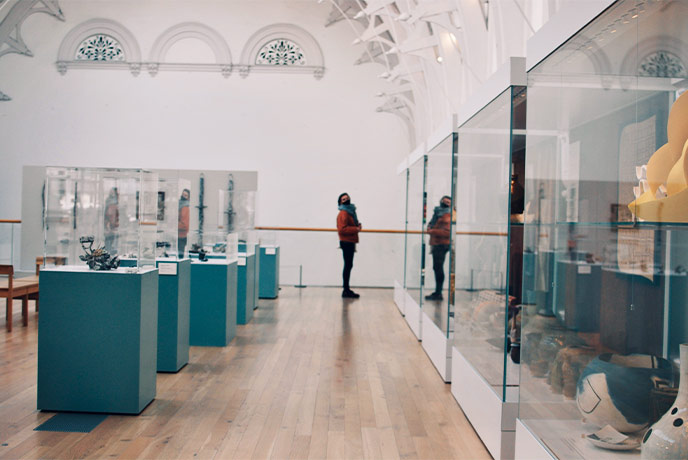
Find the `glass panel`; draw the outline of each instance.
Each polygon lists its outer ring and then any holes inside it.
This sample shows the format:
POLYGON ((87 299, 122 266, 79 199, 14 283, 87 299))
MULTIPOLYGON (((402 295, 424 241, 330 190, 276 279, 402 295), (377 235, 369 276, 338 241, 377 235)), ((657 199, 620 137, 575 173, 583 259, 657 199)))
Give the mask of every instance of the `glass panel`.
POLYGON ((428 153, 425 187, 427 203, 427 224, 425 228, 426 255, 427 267, 424 288, 424 296, 423 311, 445 335, 449 336, 449 305, 450 263, 451 233, 452 225, 456 219, 456 213, 452 211, 452 168, 454 140, 454 136, 450 135, 428 153))
POLYGON ((158 204, 159 197, 158 192, 159 179, 157 174, 149 171, 139 171, 139 177, 140 189, 138 207, 139 234, 138 232, 139 255, 138 266, 142 268, 153 268, 156 266, 157 226, 158 204))
POLYGON ((78 257, 82 253, 81 249, 77 244, 79 238, 75 237, 76 227, 77 203, 75 199, 78 175, 77 169, 71 168, 54 168, 48 167, 46 171, 46 177, 44 193, 44 258, 46 265, 54 265, 49 262, 57 258, 63 259, 65 264, 82 264, 78 257))
POLYGON ((5 222, 0 222, 0 264, 9 264, 14 265, 17 269, 19 266, 19 252, 20 248, 21 224, 19 223, 5 222))
POLYGON ((190 216, 191 184, 189 180, 181 179, 177 171, 164 171, 160 173, 157 206, 157 235, 158 257, 184 258, 187 254, 187 243, 189 234, 190 216))
POLYGON ((406 290, 408 294, 418 305, 422 307, 422 274, 424 267, 424 245, 423 241, 424 217, 424 204, 423 193, 425 170, 425 159, 421 159, 409 167, 408 190, 406 258, 406 290))
POLYGON ((608 425, 630 437, 628 443, 638 443, 646 428, 669 409, 677 380, 679 345, 688 339, 686 316, 688 250, 688 203, 683 203, 686 182, 681 153, 687 137, 688 94, 675 103, 678 89, 686 86, 687 69, 684 51, 688 42, 688 2, 619 1, 528 74, 528 122, 525 207, 522 355, 519 416, 529 428, 558 458, 611 458, 615 452, 595 447, 588 436, 608 425), (638 205, 628 207, 639 195, 638 205))
MULTIPOLYGON (((495 99, 459 129, 458 163, 456 184, 457 220, 456 250, 457 254, 456 277, 456 324, 455 345, 458 350, 492 387, 499 397, 505 400, 508 387, 518 386, 518 363, 506 358, 507 331, 510 313, 520 302, 520 267, 522 231, 523 186, 524 137, 521 130, 521 135, 512 133, 513 110, 519 110, 525 101, 523 88, 510 88, 495 99), (510 232, 514 238, 510 247, 510 232)), ((522 124, 524 119, 522 114, 518 119, 522 124)))

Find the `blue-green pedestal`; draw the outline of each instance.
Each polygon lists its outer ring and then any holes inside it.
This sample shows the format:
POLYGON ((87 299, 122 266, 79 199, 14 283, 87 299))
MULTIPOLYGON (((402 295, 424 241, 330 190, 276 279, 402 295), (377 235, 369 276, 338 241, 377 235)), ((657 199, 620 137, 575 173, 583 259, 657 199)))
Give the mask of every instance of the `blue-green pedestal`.
POLYGON ((236 334, 237 302, 237 262, 228 263, 225 259, 213 259, 206 262, 194 260, 191 265, 190 333, 189 337, 190 345, 195 346, 227 346, 236 334))
POLYGON ((255 254, 248 255, 244 253, 239 253, 238 258, 238 281, 237 304, 237 324, 247 324, 253 316, 255 292, 255 263, 256 259, 255 254))
POLYGON ((39 318, 37 408, 41 410, 138 414, 155 398, 156 390, 158 298, 158 271, 153 269, 137 273, 126 273, 124 269, 102 272, 77 269, 43 269, 40 274, 41 309, 39 318))
POLYGON ((189 362, 189 326, 190 304, 191 259, 157 259, 157 265, 159 269, 158 324, 158 343, 157 366, 158 372, 176 372, 189 362))
POLYGON ((279 289, 279 268, 280 250, 279 246, 268 246, 264 247, 260 247, 260 269, 259 276, 260 280, 259 285, 259 298, 264 298, 273 299, 278 297, 279 289))
POLYGON ((258 301, 260 289, 260 268, 259 245, 255 244, 239 243, 239 253, 247 253, 255 256, 254 269, 254 274, 253 281, 254 279, 253 296, 252 301, 249 302, 253 309, 258 309, 258 301))

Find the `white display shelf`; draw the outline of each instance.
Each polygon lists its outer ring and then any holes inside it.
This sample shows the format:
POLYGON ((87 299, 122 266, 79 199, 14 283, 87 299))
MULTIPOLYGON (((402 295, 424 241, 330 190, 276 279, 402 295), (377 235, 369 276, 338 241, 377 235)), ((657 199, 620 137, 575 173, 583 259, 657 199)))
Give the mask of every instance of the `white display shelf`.
POLYGON ((431 319, 424 311, 421 323, 422 325, 422 336, 423 338, 422 345, 430 359, 442 378, 447 383, 451 381, 451 350, 450 343, 445 334, 431 319))

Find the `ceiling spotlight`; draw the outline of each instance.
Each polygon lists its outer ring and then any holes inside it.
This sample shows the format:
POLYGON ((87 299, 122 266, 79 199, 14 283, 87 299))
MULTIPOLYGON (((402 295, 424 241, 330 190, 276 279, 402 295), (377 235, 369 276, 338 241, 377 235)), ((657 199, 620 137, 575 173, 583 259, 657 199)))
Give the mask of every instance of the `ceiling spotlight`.
POLYGON ((354 17, 354 19, 360 19, 367 15, 366 14, 363 10, 360 10, 354 17))
POLYGON ((359 38, 357 38, 353 40, 352 43, 354 45, 360 44, 363 41, 359 38))
POLYGON ((387 55, 394 54, 399 52, 399 49, 397 47, 393 47, 391 48, 384 53, 387 55))
POLYGON ((401 21, 406 21, 411 18, 411 15, 409 13, 405 12, 395 18, 396 20, 401 21))
POLYGON ((388 72, 384 72, 377 77, 384 79, 385 79, 389 78, 391 74, 388 72))
POLYGON ((382 97, 386 96, 386 93, 382 92, 379 92, 374 95, 377 97, 382 97))
POLYGON ((438 63, 442 63, 443 61, 443 57, 441 56, 437 56, 436 60, 437 60, 438 63))

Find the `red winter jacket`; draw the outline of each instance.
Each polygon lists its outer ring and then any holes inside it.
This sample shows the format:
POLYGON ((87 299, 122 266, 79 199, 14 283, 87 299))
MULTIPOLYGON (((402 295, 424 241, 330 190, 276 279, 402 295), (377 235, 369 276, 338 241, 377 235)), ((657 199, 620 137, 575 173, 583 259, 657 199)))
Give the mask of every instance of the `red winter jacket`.
POLYGON ((428 227, 427 233, 430 234, 430 241, 429 243, 431 246, 443 244, 450 245, 451 217, 452 213, 448 212, 442 216, 437 220, 432 228, 428 227))
POLYGON ((358 233, 360 231, 353 218, 348 212, 341 210, 337 217, 337 228, 340 241, 355 243, 359 243, 358 233))

